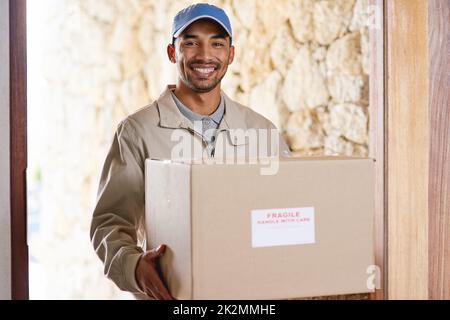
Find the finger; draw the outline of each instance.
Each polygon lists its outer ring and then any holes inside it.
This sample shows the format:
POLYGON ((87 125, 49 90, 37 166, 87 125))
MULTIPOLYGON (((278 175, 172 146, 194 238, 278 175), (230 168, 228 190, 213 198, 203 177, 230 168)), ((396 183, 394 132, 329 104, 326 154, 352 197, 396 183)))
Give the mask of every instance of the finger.
POLYGON ((146 287, 146 293, 151 297, 152 297, 157 300, 161 300, 162 298, 162 297, 159 293, 158 295, 157 289, 152 285, 150 285, 146 287))
POLYGON ((158 300, 172 300, 172 298, 168 292, 160 291, 162 290, 155 285, 153 290, 158 297, 158 300))
POLYGON ((168 291, 168 290, 159 277, 158 279, 157 277, 153 283, 156 288, 156 289, 161 296, 165 299, 168 300, 172 300, 172 298, 168 291))
POLYGON ((148 252, 150 253, 146 256, 151 260, 154 260, 159 258, 164 254, 166 249, 166 245, 163 244, 159 246, 158 247, 153 249, 148 252))
POLYGON ((158 257, 162 256, 165 252, 166 250, 166 246, 167 245, 163 244, 161 245, 158 247, 157 247, 155 251, 157 256, 158 257))
POLYGON ((148 281, 146 285, 152 292, 156 299, 167 299, 171 298, 161 279, 157 272, 155 268, 149 268, 148 281))
MULTIPOLYGON (((166 290, 166 293, 158 291, 160 292, 156 293, 158 294, 160 300, 173 300, 173 298, 166 290)), ((154 290, 158 290, 160 289, 156 289, 154 290)))

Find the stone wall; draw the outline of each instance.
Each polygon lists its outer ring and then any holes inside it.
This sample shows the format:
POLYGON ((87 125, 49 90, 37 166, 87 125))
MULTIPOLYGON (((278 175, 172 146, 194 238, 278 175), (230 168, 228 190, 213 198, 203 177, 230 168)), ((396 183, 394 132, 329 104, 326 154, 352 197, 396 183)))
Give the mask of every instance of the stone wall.
MULTIPOLYGON (((117 124, 128 114, 157 98, 167 84, 176 82, 176 69, 167 58, 166 47, 170 40, 171 18, 181 9, 193 1, 111 0, 40 0, 38 5, 30 1, 30 15, 34 16, 29 32, 30 66, 30 78, 29 132, 31 184, 40 185, 37 200, 41 226, 31 242, 31 253, 43 266, 42 281, 48 289, 44 296, 55 298, 124 298, 102 274, 102 267, 94 254, 88 238, 89 225, 97 189, 100 170, 117 124)), ((368 155, 368 30, 365 25, 367 0, 219 0, 210 2, 224 8, 230 16, 235 35, 236 57, 224 80, 223 89, 232 97, 272 120, 283 133, 294 153, 298 155, 325 154, 368 155)))

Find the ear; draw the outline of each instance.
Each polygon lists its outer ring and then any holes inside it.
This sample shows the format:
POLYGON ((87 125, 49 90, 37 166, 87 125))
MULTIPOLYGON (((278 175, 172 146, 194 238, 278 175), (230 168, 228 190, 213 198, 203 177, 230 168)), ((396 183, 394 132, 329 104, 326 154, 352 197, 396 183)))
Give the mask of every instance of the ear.
POLYGON ((169 60, 173 63, 176 63, 176 59, 175 46, 173 44, 169 44, 167 47, 167 52, 169 60))
POLYGON ((235 52, 235 47, 233 46, 230 47, 230 52, 228 61, 228 65, 231 65, 234 60, 235 52))

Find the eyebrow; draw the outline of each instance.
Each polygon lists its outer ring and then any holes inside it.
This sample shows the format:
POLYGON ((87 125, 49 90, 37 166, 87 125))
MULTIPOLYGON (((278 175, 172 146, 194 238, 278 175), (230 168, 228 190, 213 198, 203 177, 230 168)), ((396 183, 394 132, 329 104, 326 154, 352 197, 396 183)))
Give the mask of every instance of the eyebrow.
MULTIPOLYGON (((199 37, 199 36, 192 34, 186 34, 182 36, 184 40, 185 39, 198 39, 199 37)), ((211 39, 226 39, 227 35, 223 34, 216 34, 211 37, 211 39)))
POLYGON ((213 39, 226 39, 227 35, 223 34, 218 34, 211 37, 213 39))

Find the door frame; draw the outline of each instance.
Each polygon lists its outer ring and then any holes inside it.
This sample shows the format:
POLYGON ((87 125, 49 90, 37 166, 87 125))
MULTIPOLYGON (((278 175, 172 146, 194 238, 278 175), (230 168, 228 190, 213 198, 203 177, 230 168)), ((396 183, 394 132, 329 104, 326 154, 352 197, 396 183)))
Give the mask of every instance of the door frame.
MULTIPOLYGON (((10 110, 11 176, 10 180, 11 190, 11 207, 12 295, 12 299, 29 299, 29 292, 27 230, 26 181, 27 153, 27 68, 26 45, 26 0, 9 0, 10 12, 10 110)), ((387 263, 387 217, 386 182, 387 169, 385 165, 386 161, 385 120, 385 99, 386 89, 385 56, 386 52, 385 43, 385 0, 370 0, 370 5, 377 9, 381 17, 381 28, 370 29, 371 67, 370 85, 369 130, 370 139, 369 156, 376 160, 375 167, 376 182, 375 189, 375 228, 374 232, 375 254, 375 262, 378 267, 380 285, 374 293, 370 295, 370 299, 387 299, 387 291, 388 272, 387 263)))
POLYGON ((429 188, 428 192, 429 236, 428 252, 429 256, 428 289, 429 299, 450 299, 450 161, 450 92, 449 88, 450 78, 450 58, 448 54, 450 50, 450 23, 448 18, 450 14, 450 1, 430 1, 428 12, 428 28, 429 82, 429 116, 430 134, 429 157, 429 188))
POLYGON ((27 242, 27 197, 26 178, 27 156, 27 85, 26 24, 26 0, 9 0, 10 53, 10 179, 11 201, 11 297, 15 300, 22 300, 29 299, 28 247, 27 242))
POLYGON ((388 263, 389 271, 388 294, 390 299, 450 299, 450 103, 450 93, 448 89, 450 81, 450 23, 448 19, 450 12, 450 2, 446 0, 390 0, 385 2, 387 6, 386 27, 388 31, 385 45, 386 57, 385 81, 386 85, 385 117, 387 130, 385 134, 386 158, 387 211, 388 263))
POLYGON ((369 98, 369 157, 375 159, 375 180, 374 227, 374 247, 376 272, 375 283, 376 287, 375 292, 370 294, 370 299, 375 300, 382 300, 387 299, 388 277, 387 256, 387 200, 386 196, 387 192, 386 182, 387 172, 387 168, 386 164, 387 154, 386 142, 385 138, 387 134, 385 125, 386 121, 385 105, 386 99, 386 65, 385 61, 386 47, 386 7, 385 0, 369 0, 370 9, 368 12, 370 15, 369 27, 370 57, 369 98))

